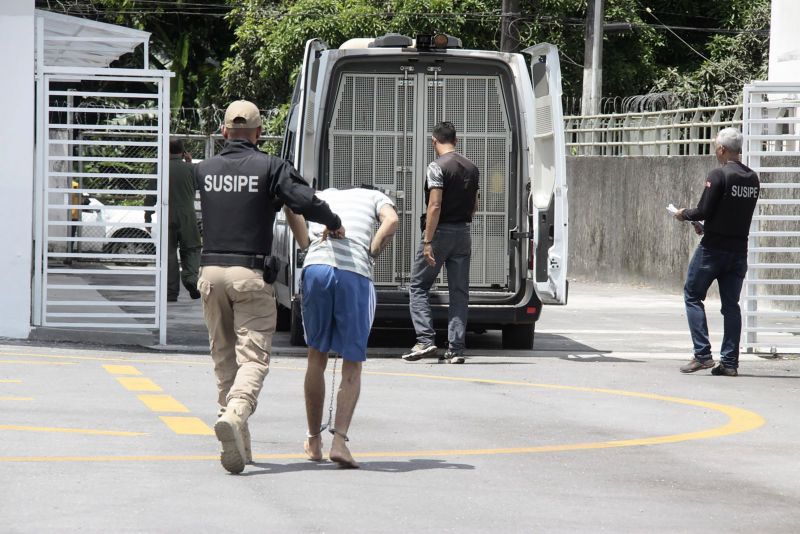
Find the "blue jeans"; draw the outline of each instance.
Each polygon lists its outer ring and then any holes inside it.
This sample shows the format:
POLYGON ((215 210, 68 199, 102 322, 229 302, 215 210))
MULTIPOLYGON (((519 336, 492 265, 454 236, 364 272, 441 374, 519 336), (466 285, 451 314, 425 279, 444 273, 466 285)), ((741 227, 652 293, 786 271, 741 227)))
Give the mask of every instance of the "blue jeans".
POLYGON ((418 343, 433 343, 435 338, 429 298, 429 292, 442 267, 446 266, 449 295, 448 322, 448 337, 450 350, 457 353, 463 352, 468 310, 471 249, 470 227, 467 223, 455 224, 442 223, 437 228, 432 242, 433 254, 437 264, 433 267, 429 266, 423 257, 423 244, 420 242, 414 262, 409 290, 411 318, 416 332, 418 343))
POLYGON ((699 244, 689 265, 684 291, 685 306, 696 359, 704 361, 712 358, 705 310, 703 302, 713 281, 717 280, 721 302, 721 310, 724 320, 724 332, 720 352, 721 365, 730 368, 738 368, 740 338, 741 334, 741 314, 738 302, 747 268, 747 253, 707 248, 699 244))

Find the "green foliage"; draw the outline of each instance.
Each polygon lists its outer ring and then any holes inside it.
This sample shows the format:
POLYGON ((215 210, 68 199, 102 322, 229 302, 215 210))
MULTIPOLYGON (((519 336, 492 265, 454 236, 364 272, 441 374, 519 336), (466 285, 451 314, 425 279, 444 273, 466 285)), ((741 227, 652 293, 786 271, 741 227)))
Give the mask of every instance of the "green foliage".
MULTIPOLYGON (((305 42, 317 36, 333 48, 353 37, 372 37, 392 32, 413 36, 419 33, 443 32, 460 37, 466 48, 497 50, 500 44, 501 0, 217 0, 213 2, 150 0, 36 0, 38 6, 152 32, 151 64, 172 70, 176 74, 171 86, 172 109, 182 107, 203 109, 173 118, 173 130, 189 129, 210 132, 217 129, 220 111, 232 99, 248 98, 264 109, 279 110, 269 115, 268 128, 271 133, 281 133, 286 109, 302 59, 305 42)), ((770 0, 727 0, 723 2, 700 2, 696 0, 606 0, 605 22, 629 22, 630 30, 610 32, 604 34, 603 92, 606 97, 622 97, 658 91, 675 93, 684 102, 731 102, 739 99, 743 83, 766 76, 770 0), (718 33, 715 28, 729 29, 729 33, 718 33)), ((564 95, 575 99, 582 94, 585 19, 588 0, 520 0, 521 16, 512 23, 519 33, 521 49, 539 42, 552 42, 560 49, 564 95)), ((123 58, 119 66, 138 67, 136 56, 123 58)))
MULTIPOLYGON (((165 1, 143 0, 89 0, 53 2, 37 0, 37 6, 64 13, 151 32, 150 49, 150 62, 156 68, 170 70, 176 74, 171 83, 171 107, 175 110, 181 107, 205 107, 217 102, 220 84, 219 75, 222 61, 229 54, 233 39, 233 34, 222 16, 215 16, 214 12, 196 7, 197 3, 190 0, 165 1)), ((141 54, 123 56, 115 65, 121 67, 142 68, 141 54)))
MULTIPOLYGON (((285 107, 290 98, 301 61, 306 41, 317 36, 333 48, 347 40, 356 37, 372 37, 392 32, 410 35, 429 32, 443 32, 463 37, 465 46, 477 48, 496 48, 497 19, 477 19, 466 15, 456 16, 441 14, 486 12, 494 11, 496 2, 488 0, 396 0, 392 2, 380 2, 376 0, 302 0, 282 2, 277 11, 271 1, 255 0, 248 4, 234 8, 229 18, 235 29, 236 42, 233 48, 234 54, 225 61, 223 68, 223 94, 226 100, 241 98, 251 99, 263 108, 285 107)), ((282 129, 282 114, 269 123, 278 130, 282 129)))
MULTIPOLYGON (((263 108, 282 110, 267 123, 271 132, 282 132, 285 112, 302 59, 305 41, 316 36, 333 48, 353 37, 372 37, 392 32, 413 36, 419 33, 444 32, 461 38, 465 48, 497 50, 499 46, 501 0, 286 0, 277 4, 267 0, 253 0, 246 4, 230 1, 234 8, 228 19, 236 30, 233 54, 225 61, 222 73, 223 101, 247 97, 263 108)), ((606 20, 633 22, 635 26, 632 30, 607 34, 605 38, 605 95, 624 95, 646 92, 661 73, 655 53, 665 40, 660 32, 644 23, 640 0, 607 0, 606 20)), ((562 54, 562 76, 565 95, 580 97, 583 73, 585 0, 536 0, 520 2, 522 14, 514 23, 519 33, 522 48, 544 41, 557 45, 562 54)))
POLYGON ((725 23, 730 27, 743 28, 742 33, 712 35, 706 44, 704 52, 709 57, 692 70, 682 70, 678 67, 668 67, 662 76, 653 83, 654 91, 668 91, 688 101, 695 97, 702 104, 704 100, 719 104, 740 102, 743 85, 757 79, 766 79, 768 64, 768 32, 770 19, 770 5, 768 0, 755 0, 750 2, 731 2, 725 23))

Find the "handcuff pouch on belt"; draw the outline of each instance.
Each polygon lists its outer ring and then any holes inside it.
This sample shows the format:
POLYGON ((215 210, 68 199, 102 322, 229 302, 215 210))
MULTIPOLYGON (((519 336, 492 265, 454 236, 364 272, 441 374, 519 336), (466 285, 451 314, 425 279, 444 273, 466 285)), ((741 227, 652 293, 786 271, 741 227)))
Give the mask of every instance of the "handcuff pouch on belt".
POLYGON ((275 256, 269 255, 264 257, 263 270, 263 274, 262 276, 264 281, 269 284, 273 284, 276 280, 281 269, 285 263, 275 256))

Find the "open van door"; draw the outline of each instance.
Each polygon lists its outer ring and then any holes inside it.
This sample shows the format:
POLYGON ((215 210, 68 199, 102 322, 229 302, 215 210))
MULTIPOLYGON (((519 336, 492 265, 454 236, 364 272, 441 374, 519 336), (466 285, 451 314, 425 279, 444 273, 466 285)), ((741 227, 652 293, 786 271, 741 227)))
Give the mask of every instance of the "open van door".
POLYGON ((533 121, 529 121, 528 139, 531 144, 528 161, 531 183, 529 200, 536 213, 532 229, 535 233, 535 266, 533 274, 538 295, 545 304, 566 304, 568 295, 567 267, 568 217, 565 147, 561 98, 561 85, 560 66, 557 47, 543 42, 523 51, 532 56, 531 76, 534 96, 533 121))
MULTIPOLYGON (((306 43, 302 66, 297 78, 286 123, 281 153, 281 157, 291 163, 313 188, 315 167, 313 163, 313 146, 307 146, 306 137, 313 138, 314 128, 314 110, 317 103, 315 97, 320 60, 320 52, 327 49, 327 45, 319 39, 311 39, 306 43)), ((299 305, 293 300, 300 287, 300 269, 295 267, 299 264, 298 249, 289 228, 283 210, 276 213, 272 253, 287 264, 288 268, 280 272, 274 285, 278 307, 278 318, 276 327, 278 331, 290 331, 290 342, 294 345, 304 344, 299 305)))
POLYGON ((295 167, 306 179, 310 184, 314 177, 310 175, 311 171, 304 165, 305 152, 304 147, 304 137, 306 133, 313 134, 315 100, 314 95, 319 67, 319 53, 327 49, 327 45, 317 37, 306 42, 302 65, 297 79, 287 120, 281 156, 292 163, 295 167))

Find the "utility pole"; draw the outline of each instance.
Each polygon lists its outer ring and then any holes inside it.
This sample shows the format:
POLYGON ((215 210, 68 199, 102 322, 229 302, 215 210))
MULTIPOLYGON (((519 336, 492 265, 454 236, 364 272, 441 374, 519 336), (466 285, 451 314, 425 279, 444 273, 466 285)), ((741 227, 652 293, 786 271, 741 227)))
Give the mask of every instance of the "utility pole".
POLYGON ((521 15, 519 0, 502 0, 501 23, 501 40, 500 49, 504 52, 516 52, 519 47, 519 29, 517 21, 521 15))
POLYGON ((602 95, 602 69, 603 47, 603 28, 605 0, 588 0, 585 33, 585 45, 583 84, 581 115, 596 115, 600 113, 600 103, 602 95))

